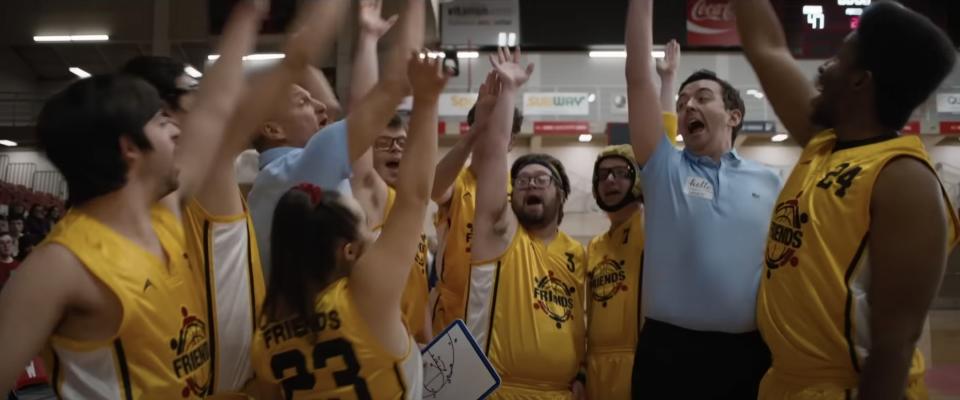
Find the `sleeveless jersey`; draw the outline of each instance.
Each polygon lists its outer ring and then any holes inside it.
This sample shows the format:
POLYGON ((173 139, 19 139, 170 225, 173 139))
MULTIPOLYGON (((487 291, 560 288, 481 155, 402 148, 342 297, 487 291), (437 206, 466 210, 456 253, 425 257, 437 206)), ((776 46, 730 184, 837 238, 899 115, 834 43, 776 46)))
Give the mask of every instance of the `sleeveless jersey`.
POLYGON ((316 296, 315 315, 309 319, 297 317, 271 323, 259 330, 254 340, 253 357, 258 379, 279 384, 283 389, 285 399, 329 399, 333 398, 366 400, 375 399, 420 400, 422 388, 422 361, 416 344, 411 337, 407 354, 399 359, 390 355, 370 333, 351 299, 349 278, 341 278, 316 296))
POLYGON ((638 211, 626 221, 591 240, 587 251, 588 259, 587 288, 589 298, 587 304, 588 326, 588 346, 591 350, 596 349, 612 350, 616 349, 634 351, 638 335, 637 323, 640 312, 639 286, 642 274, 642 259, 644 242, 643 215, 642 211, 638 211))
POLYGON ((47 240, 65 247, 84 264, 87 271, 103 283, 118 299, 123 311, 119 329, 112 338, 98 341, 79 341, 56 335, 51 337, 45 363, 52 372, 53 387, 61 399, 169 399, 202 398, 210 389, 211 356, 208 345, 209 328, 201 284, 196 279, 196 267, 189 264, 181 222, 171 211, 160 205, 155 205, 151 211, 152 225, 169 260, 166 264, 160 259, 78 209, 70 210, 53 230, 47 240))
MULTIPOLYGON (((471 266, 471 252, 470 245, 473 233, 473 223, 475 212, 476 177, 469 168, 463 168, 454 182, 451 198, 448 207, 443 207, 438 213, 438 224, 446 224, 446 234, 439 239, 438 256, 436 264, 439 278, 436 284, 438 298, 434 311, 434 331, 439 332, 454 321, 465 318, 466 300, 466 293, 468 289, 471 266)), ((512 189, 512 183, 508 178, 508 194, 512 189)))
MULTIPOLYGON (((765 266, 758 295, 757 318, 759 328, 773 355, 772 373, 779 379, 801 384, 829 383, 848 388, 856 388, 860 370, 870 350, 868 289, 870 273, 868 234, 870 223, 870 201, 878 175, 887 163, 898 157, 911 157, 931 166, 919 137, 903 136, 876 143, 835 150, 836 136, 832 131, 825 131, 814 137, 806 147, 782 191, 773 213, 766 249, 765 266)), ((915 352, 910 372, 912 379, 923 375, 923 362, 919 352, 915 352)), ((947 200, 951 222, 949 240, 953 243, 960 225, 947 200)))
MULTIPOLYGON (((426 235, 421 233, 417 253, 413 262, 401 302, 401 309, 405 324, 409 332, 416 338, 426 340, 432 339, 432 335, 425 331, 425 322, 429 291, 427 273, 428 248, 426 235)), ((394 204, 396 196, 396 191, 388 186, 388 195, 385 210, 384 221, 388 218, 394 204)), ((375 227, 374 231, 379 235, 382 227, 375 227)))
POLYGON ((520 225, 504 255, 491 261, 474 263, 470 276, 470 286, 467 296, 466 324, 502 378, 504 388, 512 388, 569 392, 569 385, 576 377, 585 352, 584 283, 586 272, 586 258, 582 245, 561 231, 548 247, 532 236, 520 225))
POLYGON ((245 202, 243 214, 227 216, 214 216, 207 212, 194 198, 184 207, 184 221, 187 234, 188 250, 193 265, 197 266, 203 286, 206 304, 204 312, 209 323, 210 351, 213 367, 209 394, 241 390, 249 379, 253 377, 253 368, 250 357, 250 349, 265 291, 265 284, 253 228, 245 202))

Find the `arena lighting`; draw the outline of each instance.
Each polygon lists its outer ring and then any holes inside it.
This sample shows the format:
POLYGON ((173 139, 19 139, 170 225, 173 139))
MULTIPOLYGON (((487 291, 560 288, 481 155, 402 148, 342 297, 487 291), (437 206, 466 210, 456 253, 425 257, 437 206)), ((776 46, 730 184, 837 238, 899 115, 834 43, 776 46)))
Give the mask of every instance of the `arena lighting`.
POLYGON ((771 141, 774 142, 781 142, 785 141, 788 137, 788 134, 784 134, 780 133, 782 134, 777 134, 771 137, 771 141))
POLYGON ((71 67, 70 66, 69 71, 77 76, 81 79, 83 79, 91 77, 92 75, 86 71, 78 67, 71 67))
POLYGON ((586 143, 592 141, 592 137, 594 137, 590 134, 580 134, 578 138, 579 142, 584 143, 586 143))
MULTIPOLYGON (((587 53, 590 58, 626 58, 626 51, 622 50, 592 50, 587 53)), ((660 50, 655 50, 650 53, 653 58, 665 58, 665 52, 660 50)))
POLYGON ((14 141, 8 140, 0 140, 0 145, 2 145, 8 147, 14 147, 18 145, 18 143, 14 141))
POLYGON ((101 42, 110 40, 108 35, 40 35, 32 37, 35 42, 101 42))
POLYGON ((191 65, 187 65, 184 70, 185 73, 189 76, 195 79, 200 79, 203 75, 203 74, 191 65))
MULTIPOLYGON (((253 61, 272 60, 285 59, 285 53, 255 53, 242 57, 242 61, 253 61)), ((220 54, 212 54, 207 57, 207 61, 215 61, 220 58, 220 54)))
POLYGON ((457 54, 457 58, 460 59, 475 59, 479 58, 479 52, 473 51, 458 51, 457 54))

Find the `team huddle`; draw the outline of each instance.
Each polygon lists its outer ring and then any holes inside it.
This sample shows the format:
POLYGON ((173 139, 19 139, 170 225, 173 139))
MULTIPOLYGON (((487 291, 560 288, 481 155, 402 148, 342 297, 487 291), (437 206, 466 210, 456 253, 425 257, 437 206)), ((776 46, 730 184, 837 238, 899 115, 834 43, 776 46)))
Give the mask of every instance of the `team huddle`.
POLYGON ((924 362, 915 346, 945 269, 946 257, 960 239, 960 223, 919 139, 897 133, 952 70, 957 53, 944 33, 926 18, 894 2, 880 1, 865 9, 859 25, 811 83, 793 59, 772 6, 766 0, 733 0, 742 47, 777 115, 803 152, 785 184, 773 171, 742 157, 732 147, 746 115, 739 91, 713 72, 701 69, 673 88, 681 50, 676 42, 667 43, 664 59, 653 60, 653 0, 630 0, 626 20, 626 67, 630 144, 605 147, 592 167, 592 195, 610 220, 609 229, 584 246, 559 229, 571 187, 567 166, 548 154, 525 154, 507 161, 523 119, 515 101, 536 68, 523 64, 520 50, 497 49, 468 120, 469 130, 440 160, 437 151, 438 101, 452 72, 424 49, 425 1, 406 0, 402 15, 383 19, 379 0, 362 0, 357 8, 359 30, 343 107, 316 63, 336 42, 336 21, 350 7, 346 0, 311 1, 292 24, 281 62, 251 77, 245 76, 241 58, 252 51, 265 10, 260 2, 238 2, 222 34, 218 58, 199 82, 183 73, 185 65, 167 57, 136 57, 116 73, 79 80, 48 100, 38 118, 37 133, 42 149, 68 181, 70 209, 44 242, 34 249, 0 295, 0 393, 6 393, 29 360, 42 353, 57 396, 68 399, 252 398, 257 399, 424 399, 422 347, 453 322, 462 320, 502 380, 495 399, 925 399, 924 362), (260 152, 260 170, 247 198, 239 191, 233 160, 250 146, 260 152), (437 203, 436 284, 431 283, 424 222, 430 202, 437 203), (378 40, 392 29, 397 37, 382 63, 378 58, 378 40), (407 95, 413 99, 409 117, 395 111, 407 95))

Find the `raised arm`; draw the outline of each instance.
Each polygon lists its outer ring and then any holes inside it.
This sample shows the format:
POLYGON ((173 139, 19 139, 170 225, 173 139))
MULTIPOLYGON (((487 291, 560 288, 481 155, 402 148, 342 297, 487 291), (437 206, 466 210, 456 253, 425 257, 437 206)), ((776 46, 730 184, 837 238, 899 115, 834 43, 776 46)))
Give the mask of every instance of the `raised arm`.
POLYGON ((811 109, 811 99, 816 96, 816 90, 808 77, 806 77, 791 54, 782 28, 772 7, 768 0, 734 0, 734 7, 738 31, 745 55, 755 71, 763 89, 775 112, 790 134, 801 146, 805 146, 819 129, 810 121, 811 109))
POLYGON ((208 71, 197 92, 195 105, 184 120, 181 126, 183 133, 176 149, 175 160, 180 169, 179 182, 179 190, 164 199, 164 204, 179 216, 181 202, 195 195, 209 177, 210 169, 217 158, 210 155, 217 154, 222 144, 227 125, 234 112, 242 93, 243 72, 241 58, 253 48, 263 11, 256 7, 253 2, 239 2, 227 22, 220 47, 220 57, 208 71))
POLYGON ((520 87, 528 80, 535 66, 531 63, 525 68, 519 64, 521 53, 519 48, 511 55, 507 49, 500 47, 496 57, 490 56, 491 63, 497 73, 500 85, 500 91, 492 113, 489 127, 490 132, 479 139, 475 146, 473 163, 478 174, 477 181, 476 206, 471 253, 473 261, 488 260, 499 256, 507 247, 517 224, 516 217, 510 209, 507 199, 507 183, 508 170, 507 149, 509 144, 516 97, 520 87))
POLYGON ((401 17, 397 42, 388 57, 382 76, 372 90, 363 97, 347 117, 347 125, 350 130, 348 149, 351 160, 357 160, 371 147, 376 136, 380 134, 394 114, 395 110, 409 90, 406 74, 408 57, 422 47, 425 21, 425 0, 407 0, 407 6, 401 17))
POLYGON ((250 85, 229 125, 224 143, 207 180, 196 197, 205 210, 214 215, 234 215, 242 212, 242 201, 240 200, 234 165, 235 158, 249 146, 251 137, 256 130, 268 117, 274 105, 284 103, 290 86, 296 80, 297 72, 307 68, 306 61, 313 59, 318 55, 327 54, 336 38, 335 22, 344 3, 343 0, 317 2, 304 10, 298 19, 302 19, 304 29, 289 38, 286 47, 289 56, 268 71, 250 85))
POLYGON ((676 74, 680 61, 680 48, 679 43, 675 40, 670 40, 666 45, 664 58, 656 60, 656 69, 661 81, 660 88, 660 104, 662 112, 671 113, 676 113, 675 89, 674 86, 676 74))
POLYGON ((625 39, 627 55, 625 71, 627 83, 628 115, 631 142, 637 162, 642 165, 646 164, 656 148, 664 131, 658 97, 657 88, 650 72, 652 44, 652 0, 630 0, 626 25, 626 35, 625 39))
MULTIPOLYGON (((397 19, 395 15, 386 20, 381 19, 381 0, 364 0, 358 6, 359 32, 351 75, 349 101, 351 113, 357 109, 361 100, 376 85, 378 78, 378 68, 377 45, 380 38, 390 29, 397 19)), ((381 226, 385 212, 388 186, 374 169, 372 147, 368 147, 364 153, 352 163, 353 174, 351 178, 351 185, 354 196, 362 206, 367 215, 367 221, 370 227, 381 226)), ((362 134, 365 132, 351 129, 351 134, 362 134)))
POLYGON ((880 173, 872 195, 870 235, 868 239, 869 253, 869 289, 867 296, 870 308, 869 329, 871 340, 869 354, 861 368, 859 398, 868 399, 902 399, 913 354, 921 334, 927 313, 940 285, 946 266, 948 231, 950 218, 945 218, 945 206, 940 185, 933 172, 920 161, 910 158, 901 158, 891 162, 880 173))
POLYGON ((488 131, 489 117, 496 102, 499 89, 495 70, 487 74, 485 82, 479 88, 477 101, 475 105, 474 124, 470 127, 470 131, 463 137, 448 151, 437 165, 433 189, 432 199, 440 206, 446 205, 450 201, 453 190, 452 186, 471 153, 478 137, 488 131))
POLYGON ((0 393, 9 393, 10 389, 31 358, 39 354, 48 338, 55 332, 57 326, 77 299, 81 287, 98 286, 94 278, 86 272, 82 264, 64 248, 58 245, 45 245, 39 247, 27 258, 0 293, 0 355, 0 393))
POLYGON ((412 263, 397 263, 396 260, 411 260, 415 257, 422 227, 430 197, 437 147, 436 131, 439 95, 449 78, 442 68, 442 60, 413 57, 409 63, 409 76, 414 89, 414 102, 404 160, 400 166, 395 205, 390 217, 385 223, 380 237, 362 257, 351 271, 350 279, 357 295, 356 301, 373 316, 388 321, 398 321, 400 316, 399 304, 412 263))

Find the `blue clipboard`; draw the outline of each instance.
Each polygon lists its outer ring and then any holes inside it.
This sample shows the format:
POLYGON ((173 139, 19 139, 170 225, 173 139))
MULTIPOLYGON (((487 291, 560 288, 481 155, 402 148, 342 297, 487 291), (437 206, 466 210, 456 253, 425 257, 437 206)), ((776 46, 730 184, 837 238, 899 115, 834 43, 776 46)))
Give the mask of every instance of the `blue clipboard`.
POLYGON ((484 399, 494 392, 502 383, 501 379, 462 320, 456 320, 435 337, 421 352, 423 361, 423 383, 422 400, 440 400, 455 399, 459 400, 484 399))

